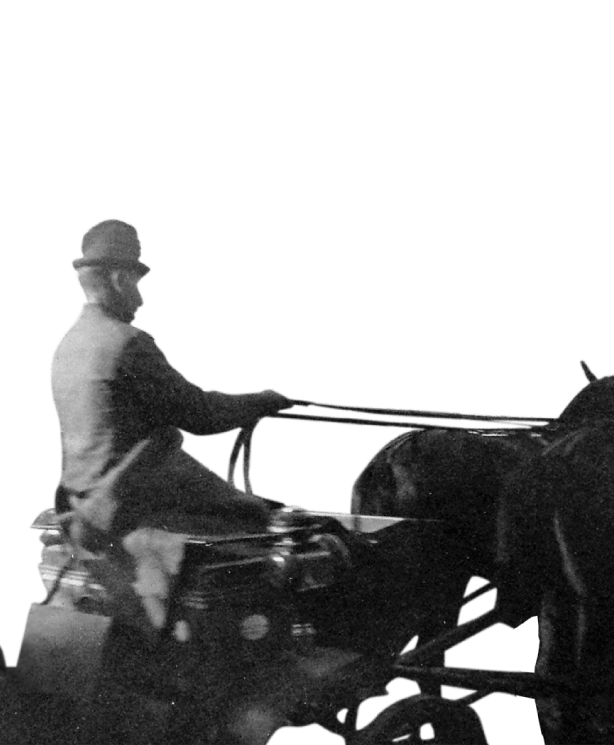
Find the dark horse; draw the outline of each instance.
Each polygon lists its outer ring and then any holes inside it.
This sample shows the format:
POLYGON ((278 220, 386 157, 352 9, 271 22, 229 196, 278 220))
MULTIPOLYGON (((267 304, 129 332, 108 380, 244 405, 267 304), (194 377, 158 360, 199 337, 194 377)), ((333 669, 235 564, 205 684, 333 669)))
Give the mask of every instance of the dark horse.
POLYGON ((497 558, 501 576, 516 596, 529 595, 539 598, 539 625, 540 643, 536 672, 558 684, 557 693, 536 699, 541 729, 546 743, 584 743, 592 745, 614 742, 614 586, 614 376, 591 384, 574 400, 559 419, 562 426, 558 437, 544 452, 511 478, 503 490, 498 517, 497 558))
POLYGON ((378 453, 358 479, 353 492, 352 509, 356 512, 443 519, 466 545, 467 575, 459 577, 458 569, 441 563, 433 570, 444 576, 452 569, 445 597, 438 597, 433 612, 423 618, 420 632, 424 641, 456 622, 465 580, 474 573, 497 582, 513 626, 538 612, 540 625, 540 653, 536 670, 544 676, 571 681, 573 688, 537 701, 540 723, 546 743, 610 743, 614 735, 613 697, 609 692, 614 651, 607 632, 614 624, 614 603, 608 590, 614 585, 614 437, 614 377, 591 382, 572 401, 553 425, 531 432, 515 432, 502 436, 459 430, 419 430, 400 436, 378 453))
MULTIPOLYGON (((371 460, 354 485, 352 497, 352 512, 359 514, 390 515, 406 518, 440 520, 445 528, 444 541, 453 540, 464 548, 460 557, 458 548, 448 562, 440 547, 427 542, 424 550, 430 554, 419 563, 430 575, 428 580, 432 587, 431 603, 423 607, 421 617, 416 629, 420 644, 426 642, 456 625, 467 583, 475 575, 496 581, 496 568, 494 558, 496 526, 496 504, 506 478, 522 464, 527 462, 543 448, 543 437, 537 433, 515 430, 507 434, 482 434, 476 431, 456 429, 420 429, 405 433, 388 444, 371 460)), ((439 686, 424 684, 423 691, 438 694, 439 686)), ((514 622, 519 622, 534 614, 530 608, 514 622)), ((443 654, 431 661, 435 664, 443 664, 443 654)))

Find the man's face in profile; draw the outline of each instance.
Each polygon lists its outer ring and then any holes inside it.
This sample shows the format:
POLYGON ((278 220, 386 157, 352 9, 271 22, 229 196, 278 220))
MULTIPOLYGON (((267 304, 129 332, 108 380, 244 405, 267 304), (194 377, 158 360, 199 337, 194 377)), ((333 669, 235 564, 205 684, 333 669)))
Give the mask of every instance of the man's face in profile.
POLYGON ((138 285, 142 275, 136 271, 122 271, 117 278, 117 286, 121 303, 121 312, 122 320, 129 323, 133 321, 139 307, 143 304, 143 300, 138 285))

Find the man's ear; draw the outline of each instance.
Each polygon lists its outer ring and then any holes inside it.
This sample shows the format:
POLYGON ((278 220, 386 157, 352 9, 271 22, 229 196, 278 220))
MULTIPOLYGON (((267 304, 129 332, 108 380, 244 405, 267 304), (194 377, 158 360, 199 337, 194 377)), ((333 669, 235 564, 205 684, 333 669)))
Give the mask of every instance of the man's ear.
POLYGON ((127 275, 125 271, 120 269, 118 270, 113 270, 110 274, 111 285, 114 290, 119 293, 123 293, 126 287, 127 281, 127 275))

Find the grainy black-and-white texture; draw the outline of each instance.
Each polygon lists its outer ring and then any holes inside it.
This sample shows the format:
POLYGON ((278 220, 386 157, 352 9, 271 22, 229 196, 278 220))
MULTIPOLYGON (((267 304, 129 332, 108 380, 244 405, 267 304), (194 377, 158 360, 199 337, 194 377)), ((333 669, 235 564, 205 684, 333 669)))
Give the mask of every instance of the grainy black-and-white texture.
MULTIPOLYGON (((448 526, 450 547, 453 537, 463 545, 467 572, 490 578, 499 585, 499 606, 508 622, 515 626, 536 613, 539 619, 540 649, 535 672, 562 685, 559 693, 536 700, 545 743, 609 743, 614 734, 610 711, 614 710, 611 685, 614 650, 608 630, 614 622, 614 460, 614 377, 593 381, 576 396, 552 425, 530 432, 514 432, 504 436, 444 429, 416 431, 397 437, 373 458, 354 485, 353 510, 418 518, 443 519, 448 526)), ((466 575, 458 575, 445 604, 423 618, 422 636, 427 640, 456 623, 466 575)), ((429 560, 444 574, 459 566, 459 554, 442 552, 434 545, 424 548, 429 560)))
POLYGON ((560 439, 511 482, 504 496, 506 507, 503 530, 503 548, 507 564, 520 591, 530 587, 541 596, 539 615, 540 648, 535 672, 559 683, 561 687, 558 694, 537 699, 540 723, 546 743, 610 743, 614 737, 614 648, 611 631, 614 617, 614 423, 585 427, 560 439))

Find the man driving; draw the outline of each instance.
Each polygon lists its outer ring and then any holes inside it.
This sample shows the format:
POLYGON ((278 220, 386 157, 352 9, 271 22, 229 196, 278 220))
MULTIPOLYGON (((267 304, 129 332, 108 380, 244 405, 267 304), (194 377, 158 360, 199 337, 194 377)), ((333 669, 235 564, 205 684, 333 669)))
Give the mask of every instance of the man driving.
POLYGON ((261 530, 265 526, 272 503, 236 490, 184 451, 180 430, 199 435, 216 434, 252 424, 260 418, 292 406, 292 401, 273 391, 240 395, 204 391, 181 376, 168 362, 151 336, 131 325, 142 300, 137 283, 150 269, 140 261, 140 243, 135 228, 119 220, 107 220, 90 229, 83 238, 82 257, 73 262, 87 301, 79 318, 62 340, 52 362, 52 389, 61 429, 62 453, 62 475, 55 499, 58 515, 71 516, 77 539, 90 548, 106 546, 112 539, 144 526, 179 532, 229 532, 261 530))

